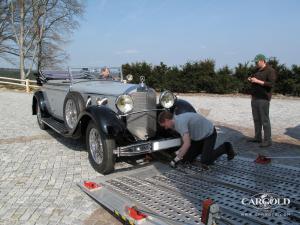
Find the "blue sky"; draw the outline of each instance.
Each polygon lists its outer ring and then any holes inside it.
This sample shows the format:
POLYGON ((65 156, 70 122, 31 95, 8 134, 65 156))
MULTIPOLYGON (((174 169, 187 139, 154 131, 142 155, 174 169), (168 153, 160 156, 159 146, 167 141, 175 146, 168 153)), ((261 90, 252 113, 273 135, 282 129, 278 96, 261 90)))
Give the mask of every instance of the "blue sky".
POLYGON ((264 53, 267 57, 275 56, 283 63, 288 65, 295 64, 300 64, 299 56, 300 50, 300 1, 296 0, 253 0, 249 1, 229 0, 223 1, 217 0, 112 0, 87 0, 87 8, 83 19, 80 23, 80 27, 71 37, 72 41, 68 44, 67 49, 70 55, 69 66, 78 66, 118 65, 129 62, 144 61, 157 65, 161 60, 168 65, 181 65, 189 61, 195 61, 209 58, 215 60, 217 67, 228 65, 232 68, 240 62, 244 63, 252 59, 258 53, 264 53))

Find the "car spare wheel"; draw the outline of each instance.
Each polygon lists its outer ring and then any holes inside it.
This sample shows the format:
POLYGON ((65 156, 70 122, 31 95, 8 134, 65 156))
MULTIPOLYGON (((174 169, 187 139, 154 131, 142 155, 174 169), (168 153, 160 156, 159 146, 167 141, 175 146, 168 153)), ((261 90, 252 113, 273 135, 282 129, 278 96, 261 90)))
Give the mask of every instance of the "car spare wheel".
POLYGON ((107 138, 105 134, 99 130, 99 129, 95 124, 93 121, 90 121, 86 131, 86 141, 88 152, 90 162, 94 169, 100 173, 104 174, 108 174, 114 170, 115 161, 115 157, 113 153, 113 150, 116 146, 115 141, 116 140, 107 138))
POLYGON ((71 130, 75 128, 77 124, 79 114, 83 111, 84 107, 84 102, 82 98, 79 94, 73 93, 69 93, 66 97, 64 103, 63 113, 64 117, 65 124, 68 129, 71 130))

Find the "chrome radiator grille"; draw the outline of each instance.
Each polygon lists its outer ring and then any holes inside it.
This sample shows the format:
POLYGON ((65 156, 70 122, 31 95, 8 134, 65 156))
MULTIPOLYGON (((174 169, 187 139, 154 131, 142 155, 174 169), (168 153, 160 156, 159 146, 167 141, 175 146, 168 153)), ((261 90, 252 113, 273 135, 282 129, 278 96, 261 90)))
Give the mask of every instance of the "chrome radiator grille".
POLYGON ((135 92, 131 94, 134 103, 134 107, 133 112, 137 112, 145 110, 151 110, 151 111, 136 113, 127 116, 127 128, 137 139, 142 140, 146 140, 151 137, 155 136, 156 130, 156 113, 157 112, 152 109, 156 109, 156 95, 154 90, 149 89, 148 92, 135 92))

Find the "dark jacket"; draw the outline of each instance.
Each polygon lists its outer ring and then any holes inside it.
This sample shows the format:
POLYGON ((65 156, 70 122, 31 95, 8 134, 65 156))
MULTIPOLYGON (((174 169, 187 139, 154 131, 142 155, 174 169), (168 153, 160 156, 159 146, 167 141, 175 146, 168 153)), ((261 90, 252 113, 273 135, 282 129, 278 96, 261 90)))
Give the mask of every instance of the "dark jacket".
POLYGON ((267 65, 262 69, 258 69, 256 73, 255 73, 250 77, 254 77, 260 80, 264 81, 264 85, 256 84, 257 83, 252 83, 251 92, 252 98, 257 99, 265 99, 270 101, 271 99, 272 93, 272 89, 275 83, 276 79, 276 73, 274 69, 271 66, 267 65))

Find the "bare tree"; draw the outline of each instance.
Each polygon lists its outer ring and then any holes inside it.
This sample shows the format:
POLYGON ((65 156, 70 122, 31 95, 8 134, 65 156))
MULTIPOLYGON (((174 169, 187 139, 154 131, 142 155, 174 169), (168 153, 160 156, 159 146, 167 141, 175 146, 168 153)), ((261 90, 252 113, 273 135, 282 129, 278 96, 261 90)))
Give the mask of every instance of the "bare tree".
POLYGON ((65 50, 64 47, 67 43, 68 41, 61 39, 64 38, 60 36, 55 34, 46 34, 44 37, 40 46, 38 55, 36 59, 37 60, 36 64, 38 70, 44 68, 50 67, 54 67, 58 68, 65 63, 68 59, 68 55, 65 50))
MULTIPOLYGON (((37 34, 34 30, 34 26, 35 22, 33 16, 33 10, 34 6, 31 1, 27 0, 14 0, 16 1, 10 0, 10 19, 11 25, 15 38, 15 42, 18 48, 19 60, 20 78, 24 80, 26 76, 28 76, 32 68, 37 49, 36 44, 37 34), (31 63, 25 74, 25 60, 31 58, 31 63)), ((34 4, 39 4, 39 0, 35 1, 34 0, 34 4)))
POLYGON ((60 46, 66 40, 66 36, 79 25, 76 18, 82 14, 84 4, 79 0, 10 0, 10 23, 15 37, 15 41, 18 48, 18 53, 20 61, 20 76, 22 80, 29 75, 35 62, 37 65, 37 69, 39 69, 44 65, 55 62, 58 63, 61 56, 66 55, 60 46), (25 72, 25 65, 28 65, 26 74, 25 72))
POLYGON ((18 55, 17 53, 17 49, 15 48, 13 40, 14 38, 12 30, 10 26, 10 21, 9 23, 10 15, 9 6, 8 1, 2 0, 4 1, 0 1, 0 57, 10 62, 12 62, 9 56, 10 55, 18 55))
MULTIPOLYGON (((52 65, 58 65, 65 61, 69 57, 63 48, 66 44, 70 35, 77 28, 79 24, 77 19, 81 17, 83 13, 84 9, 84 2, 79 0, 48 0, 46 11, 47 15, 44 25, 44 29, 41 37, 38 44, 38 54, 36 59, 37 69, 38 69, 52 65)), ((37 29, 37 30, 41 30, 37 26, 37 29)))

